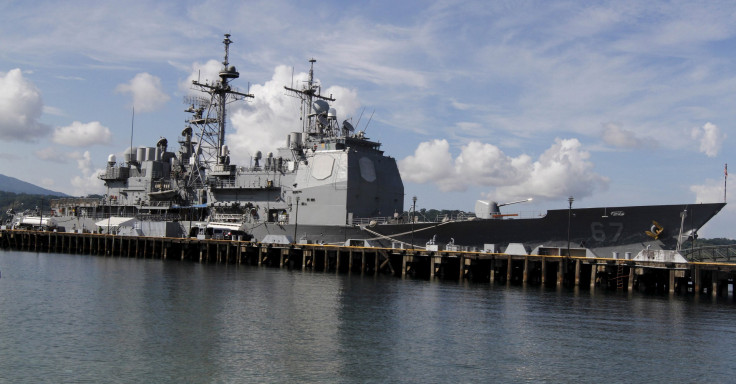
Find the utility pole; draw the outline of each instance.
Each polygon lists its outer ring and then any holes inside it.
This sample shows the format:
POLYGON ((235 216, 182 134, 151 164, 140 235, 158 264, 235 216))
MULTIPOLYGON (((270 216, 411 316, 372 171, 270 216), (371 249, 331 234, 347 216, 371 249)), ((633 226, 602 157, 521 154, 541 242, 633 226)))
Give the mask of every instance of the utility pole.
POLYGON ((574 199, 573 195, 568 198, 569 205, 568 216, 568 223, 567 244, 567 255, 568 259, 571 255, 570 254, 570 250, 571 222, 571 210, 574 199))
POLYGON ((414 251, 414 226, 416 210, 416 205, 417 197, 413 195, 412 199, 413 203, 412 208, 412 214, 410 215, 412 228, 412 235, 411 239, 412 251, 414 251))

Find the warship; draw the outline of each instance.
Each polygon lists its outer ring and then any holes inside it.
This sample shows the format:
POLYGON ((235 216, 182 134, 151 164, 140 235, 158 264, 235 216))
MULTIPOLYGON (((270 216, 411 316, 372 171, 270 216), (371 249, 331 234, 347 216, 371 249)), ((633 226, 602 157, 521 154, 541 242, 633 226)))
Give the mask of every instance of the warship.
POLYGON ((553 210, 532 218, 521 218, 512 213, 501 213, 500 207, 512 204, 478 200, 474 214, 429 222, 416 215, 415 203, 405 211, 403 182, 395 159, 382 151, 380 142, 370 139, 347 119, 340 121, 336 110, 330 104, 335 98, 321 93, 321 85, 314 78, 314 59, 310 60, 308 78, 300 87, 284 86, 284 95, 299 98, 301 127, 285 136, 285 145, 274 153, 257 152, 248 165, 232 164, 225 140, 227 104, 258 96, 239 91, 230 84, 240 74, 229 62, 230 35, 226 34, 223 42, 225 54, 218 80, 210 82, 194 80, 191 87, 201 95, 187 98, 189 117, 178 141, 180 149, 170 152, 167 139, 162 138, 152 147, 127 148, 120 163, 113 154, 109 156, 105 171, 99 177, 108 191, 101 199, 59 199, 51 202, 57 230, 96 231, 124 235, 209 237, 258 241, 265 243, 317 243, 368 246, 502 252, 512 249, 516 252, 567 255, 572 253, 598 257, 635 254, 643 250, 677 250, 684 240, 696 238, 698 230, 724 207, 726 203, 572 208, 553 210))

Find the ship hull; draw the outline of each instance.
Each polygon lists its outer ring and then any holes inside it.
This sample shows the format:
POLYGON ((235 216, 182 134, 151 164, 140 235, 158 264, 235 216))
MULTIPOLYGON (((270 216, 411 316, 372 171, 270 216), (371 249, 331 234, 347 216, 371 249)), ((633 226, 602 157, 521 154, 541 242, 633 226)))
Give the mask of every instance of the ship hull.
POLYGON ((553 247, 566 247, 569 238, 571 247, 590 249, 597 257, 610 257, 611 252, 636 252, 648 246, 663 249, 675 249, 681 234, 685 236, 695 233, 724 207, 725 203, 707 204, 609 207, 563 210, 550 210, 543 217, 524 219, 492 219, 423 223, 383 224, 362 227, 353 226, 281 225, 263 225, 251 229, 256 239, 261 239, 267 234, 278 234, 312 242, 343 243, 349 239, 367 239, 371 244, 390 247, 394 246, 423 248, 426 243, 434 239, 439 246, 449 244, 482 250, 489 244, 494 244, 496 250, 502 250, 510 243, 522 243, 530 250, 540 246, 553 247))

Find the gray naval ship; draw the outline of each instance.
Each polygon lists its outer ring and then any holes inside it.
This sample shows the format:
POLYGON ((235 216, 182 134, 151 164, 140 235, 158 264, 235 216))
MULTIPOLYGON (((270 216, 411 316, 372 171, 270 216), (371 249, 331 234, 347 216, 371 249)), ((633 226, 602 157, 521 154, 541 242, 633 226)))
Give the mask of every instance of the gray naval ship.
POLYGON ((477 201, 475 215, 430 222, 420 220, 412 209, 404 210, 404 187, 395 159, 383 153, 379 142, 371 140, 347 120, 340 120, 336 110, 329 105, 335 98, 321 94, 321 86, 314 78, 314 59, 310 60, 308 80, 300 87, 284 87, 285 96, 298 97, 301 102, 301 127, 285 137, 285 145, 274 153, 256 153, 250 164, 243 166, 231 163, 225 135, 227 105, 255 96, 234 89, 230 83, 240 75, 229 62, 230 35, 225 35, 223 66, 215 82, 194 81, 192 87, 202 95, 188 98, 190 118, 180 137, 178 152, 169 152, 167 139, 161 138, 155 147, 128 148, 121 163, 111 154, 105 171, 100 177, 108 191, 102 199, 60 199, 52 202, 56 225, 66 230, 86 230, 129 235, 164 236, 191 236, 251 240, 267 243, 318 243, 390 247, 551 254, 575 254, 602 257, 638 255, 642 252, 676 250, 683 241, 696 237, 698 230, 724 207, 726 203, 580 208, 552 210, 533 218, 519 218, 498 209, 506 204, 477 201))

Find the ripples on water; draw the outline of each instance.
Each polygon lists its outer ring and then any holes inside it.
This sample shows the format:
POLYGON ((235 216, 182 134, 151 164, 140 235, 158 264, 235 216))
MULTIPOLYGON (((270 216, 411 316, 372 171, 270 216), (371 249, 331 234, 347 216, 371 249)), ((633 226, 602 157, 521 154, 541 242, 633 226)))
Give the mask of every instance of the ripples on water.
POLYGON ((185 262, 0 251, 0 382, 10 382, 543 382, 730 382, 736 373, 736 345, 733 298, 714 301, 708 297, 663 297, 634 294, 542 289, 538 287, 511 287, 312 272, 291 271, 232 265, 205 265, 185 262))

